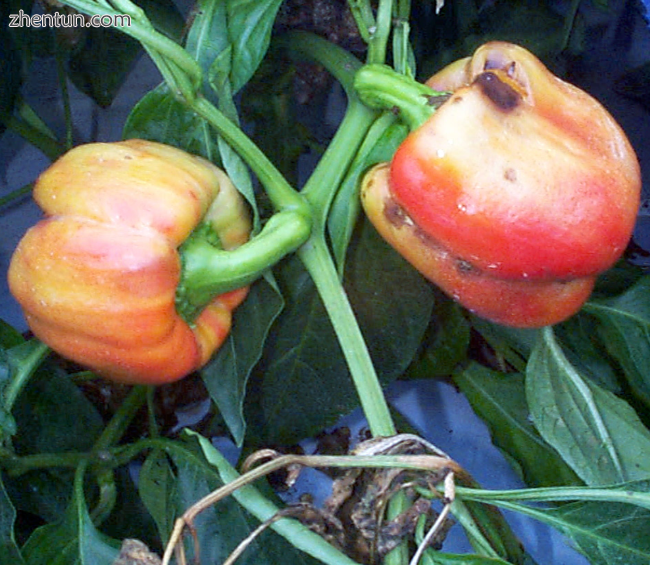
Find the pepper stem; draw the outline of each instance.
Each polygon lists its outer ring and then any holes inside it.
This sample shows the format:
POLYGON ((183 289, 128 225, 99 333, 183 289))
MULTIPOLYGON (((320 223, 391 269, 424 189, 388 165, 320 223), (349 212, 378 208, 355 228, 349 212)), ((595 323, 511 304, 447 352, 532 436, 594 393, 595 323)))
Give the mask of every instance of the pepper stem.
POLYGON ((311 229, 311 219, 300 210, 288 209, 276 213, 269 219, 260 233, 248 242, 235 249, 226 251, 217 248, 203 237, 194 237, 186 241, 180 249, 181 259, 183 263, 181 280, 177 288, 176 299, 176 309, 184 320, 191 323, 212 300, 215 296, 246 286, 261 277, 263 273, 286 255, 294 251, 308 239, 311 229))
POLYGON ((363 103, 372 108, 396 112, 403 121, 413 130, 421 126, 437 109, 449 97, 448 93, 435 91, 427 86, 397 72, 386 65, 373 64, 365 66, 358 71, 355 78, 355 87, 359 96, 363 103))

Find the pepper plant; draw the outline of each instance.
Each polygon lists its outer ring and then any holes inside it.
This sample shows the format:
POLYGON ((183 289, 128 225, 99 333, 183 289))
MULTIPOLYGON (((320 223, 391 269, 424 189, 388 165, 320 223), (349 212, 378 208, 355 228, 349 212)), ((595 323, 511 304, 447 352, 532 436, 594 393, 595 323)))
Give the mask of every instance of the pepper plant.
MULTIPOLYGON (((576 50, 578 0, 562 18, 544 4, 512 3, 480 10, 470 0, 453 3, 399 0, 315 2, 311 31, 300 28, 300 4, 278 0, 199 0, 184 21, 172 3, 123 0, 61 0, 46 7, 94 16, 128 16, 131 22, 112 31, 125 44, 114 61, 127 62, 141 45, 164 79, 135 105, 124 125, 123 140, 73 146, 72 123, 62 144, 8 85, 3 119, 56 161, 35 183, 34 196, 47 217, 28 232, 14 254, 8 280, 34 334, 24 336, 2 324, 0 495, 0 562, 29 564, 64 563, 388 563, 534 563, 498 509, 520 512, 560 530, 591 563, 648 563, 650 436, 649 428, 650 277, 624 257, 638 208, 641 186, 639 164, 623 131, 595 99, 556 77, 529 51, 505 41, 527 41, 540 57, 576 50), (446 378, 462 391, 530 488, 508 491, 483 490, 464 468, 462 446, 449 455, 417 436, 387 402, 383 391, 392 380, 446 378), (371 436, 349 453, 287 454, 278 449, 317 435, 360 405, 371 436), (296 118, 297 99, 316 100, 328 75, 348 100, 331 137, 320 141, 296 118), (338 470, 327 502, 284 505, 269 485, 291 481, 304 466, 338 470), (209 399, 210 409, 193 425, 169 425, 169 405, 179 414, 190 400, 209 399), (474 553, 459 556, 444 550, 451 517, 464 529, 474 553), (242 457, 235 467, 212 442, 217 437, 229 436, 242 457), (307 175, 296 165, 309 149, 319 157, 307 175), (519 35, 513 29, 533 13, 539 26, 519 35), (327 8, 336 25, 323 36, 319 27, 327 8), (424 85, 429 65, 438 70, 458 58, 424 85), (456 38, 440 32, 453 23, 456 38)), ((65 62, 82 56, 59 36, 55 51, 65 85, 65 62)), ((15 32, 5 38, 10 53, 29 36, 15 32)), ((15 0, 15 11, 32 3, 15 0)))

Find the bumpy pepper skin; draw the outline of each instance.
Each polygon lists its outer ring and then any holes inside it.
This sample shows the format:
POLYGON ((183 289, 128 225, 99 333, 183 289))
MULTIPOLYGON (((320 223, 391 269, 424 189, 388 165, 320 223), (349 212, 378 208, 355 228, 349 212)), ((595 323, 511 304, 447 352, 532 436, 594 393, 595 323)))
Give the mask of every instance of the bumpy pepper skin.
POLYGON ((75 148, 63 156, 38 178, 33 195, 47 217, 28 231, 14 253, 9 271, 10 290, 22 306, 29 325, 35 335, 57 352, 109 378, 123 383, 158 384, 176 381, 205 364, 229 334, 232 311, 245 299, 247 287, 216 297, 190 326, 175 311, 175 295, 181 272, 181 261, 177 248, 204 218, 211 222, 225 249, 235 248, 247 241, 251 228, 246 206, 227 176, 211 163, 175 148, 144 140, 130 140, 122 142, 89 144, 75 148))
POLYGON ((556 323, 575 313, 589 296, 597 275, 611 266, 622 254, 631 236, 639 205, 641 181, 638 161, 624 133, 607 111, 589 95, 552 75, 537 58, 520 46, 494 41, 479 48, 472 57, 454 63, 426 82, 432 89, 454 93, 421 127, 413 131, 398 149, 389 167, 377 166, 363 180, 362 199, 366 212, 381 234, 430 280, 471 310, 493 321, 517 327, 538 327, 556 323))

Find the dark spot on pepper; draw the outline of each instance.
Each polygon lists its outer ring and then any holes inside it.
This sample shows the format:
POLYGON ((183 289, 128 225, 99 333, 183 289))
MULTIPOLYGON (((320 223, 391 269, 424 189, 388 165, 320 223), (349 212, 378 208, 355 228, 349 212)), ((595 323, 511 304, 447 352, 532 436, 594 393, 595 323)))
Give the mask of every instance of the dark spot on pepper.
POLYGON ((516 182, 517 178, 517 174, 515 169, 511 168, 507 168, 504 172, 504 176, 505 180, 512 182, 516 182))
POLYGON ((415 234, 422 243, 428 247, 435 250, 440 250, 442 247, 437 240, 436 240, 431 236, 425 232, 418 226, 413 227, 415 234))
POLYGON ((475 275, 480 273, 480 271, 474 267, 471 263, 463 259, 458 258, 456 261, 456 267, 459 272, 463 274, 467 274, 471 273, 475 275))
POLYGON ((403 226, 406 222, 406 215, 404 211, 394 200, 387 198, 384 203, 384 214, 389 223, 393 225, 398 228, 403 226))
POLYGON ((427 105, 436 109, 452 97, 451 93, 442 93, 438 94, 430 95, 426 97, 427 101, 427 105))
POLYGON ((521 95, 509 85, 500 80, 496 74, 489 72, 484 72, 477 76, 474 82, 480 87, 483 94, 489 99, 501 110, 505 112, 511 111, 518 106, 521 100, 521 95))

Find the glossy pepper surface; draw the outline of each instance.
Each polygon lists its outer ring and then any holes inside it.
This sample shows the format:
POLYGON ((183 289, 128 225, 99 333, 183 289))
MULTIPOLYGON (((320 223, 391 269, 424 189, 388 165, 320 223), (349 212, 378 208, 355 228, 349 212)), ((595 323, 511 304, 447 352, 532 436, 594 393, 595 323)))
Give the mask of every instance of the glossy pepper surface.
POLYGON ((423 125, 411 132, 396 152, 390 165, 378 165, 363 179, 362 200, 367 213, 379 232, 423 274, 475 313, 502 324, 529 328, 557 323, 575 313, 589 296, 597 275, 612 266, 625 249, 633 229, 639 205, 641 181, 638 160, 624 133, 603 106, 584 92, 554 76, 537 58, 520 46, 493 41, 479 48, 472 57, 456 62, 431 78, 426 84, 437 91, 451 91, 451 95, 423 125))
POLYGON ((77 147, 63 156, 40 176, 34 188, 34 198, 47 216, 27 232, 14 253, 9 271, 10 289, 23 308, 28 323, 35 335, 57 352, 109 378, 126 383, 159 384, 175 381, 204 365, 230 332, 232 312, 246 296, 247 287, 216 297, 190 325, 175 310, 175 296, 181 273, 181 259, 178 249, 198 224, 206 221, 215 232, 223 249, 233 249, 248 240, 250 223, 245 203, 226 175, 208 161, 163 144, 135 139, 122 142, 89 144, 77 147))

